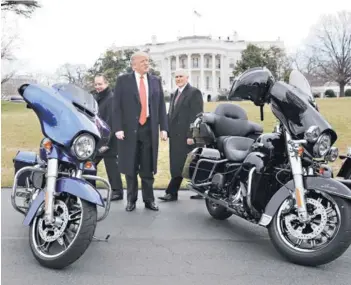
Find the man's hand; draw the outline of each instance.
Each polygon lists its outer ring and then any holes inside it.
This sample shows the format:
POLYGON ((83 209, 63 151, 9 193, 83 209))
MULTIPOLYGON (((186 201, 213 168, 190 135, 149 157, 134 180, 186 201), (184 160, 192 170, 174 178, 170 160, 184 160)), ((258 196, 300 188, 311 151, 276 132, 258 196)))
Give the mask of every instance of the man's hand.
POLYGON ((161 139, 164 141, 166 141, 168 137, 167 132, 165 131, 161 131, 161 139))
POLYGON ((124 139, 124 131, 119 131, 114 134, 116 135, 117 139, 122 140, 124 139))
POLYGON ((194 144, 194 140, 189 138, 187 140, 187 144, 189 145, 193 145, 194 144))

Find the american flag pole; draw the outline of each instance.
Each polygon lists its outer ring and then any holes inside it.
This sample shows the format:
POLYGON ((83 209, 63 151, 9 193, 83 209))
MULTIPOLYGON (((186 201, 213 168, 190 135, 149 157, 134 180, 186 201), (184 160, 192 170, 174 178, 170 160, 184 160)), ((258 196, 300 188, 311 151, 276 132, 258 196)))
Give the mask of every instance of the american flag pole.
POLYGON ((197 35, 195 33, 195 28, 196 17, 198 18, 202 17, 201 16, 201 14, 199 14, 194 8, 193 11, 193 15, 196 16, 195 18, 194 16, 193 23, 193 35, 197 35))

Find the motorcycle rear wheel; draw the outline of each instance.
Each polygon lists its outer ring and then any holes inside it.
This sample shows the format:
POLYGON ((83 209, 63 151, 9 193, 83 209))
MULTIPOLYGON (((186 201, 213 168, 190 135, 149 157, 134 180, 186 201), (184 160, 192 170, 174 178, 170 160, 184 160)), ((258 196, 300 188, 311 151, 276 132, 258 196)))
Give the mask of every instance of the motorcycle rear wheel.
POLYGON ((44 214, 34 218, 29 233, 29 241, 32 253, 38 262, 45 267, 55 269, 61 269, 70 265, 81 257, 91 243, 95 230, 97 222, 97 212, 96 205, 83 200, 78 197, 67 195, 68 196, 55 198, 54 217, 63 223, 59 226, 55 226, 45 225, 43 218, 44 214))
POLYGON ((279 253, 283 255, 288 260, 293 263, 306 266, 319 266, 330 262, 341 256, 351 244, 351 204, 348 200, 326 194, 312 192, 312 195, 307 196, 307 205, 309 213, 313 216, 310 223, 303 224, 298 221, 297 214, 295 207, 290 207, 296 203, 289 198, 284 201, 277 212, 269 226, 268 231, 273 244, 279 253))

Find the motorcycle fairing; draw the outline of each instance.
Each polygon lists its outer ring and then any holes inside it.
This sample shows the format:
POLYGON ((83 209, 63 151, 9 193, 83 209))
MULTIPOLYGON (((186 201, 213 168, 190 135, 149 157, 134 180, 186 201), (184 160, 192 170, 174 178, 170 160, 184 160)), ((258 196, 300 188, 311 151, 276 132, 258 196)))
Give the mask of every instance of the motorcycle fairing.
POLYGON ((94 121, 75 107, 72 101, 70 101, 61 95, 58 91, 53 88, 51 88, 37 84, 29 84, 24 90, 22 95, 24 99, 35 112, 37 115, 40 122, 43 134, 57 143, 66 147, 70 147, 70 143, 75 136, 82 132, 86 132, 90 133, 100 140, 101 135, 100 132, 94 121))

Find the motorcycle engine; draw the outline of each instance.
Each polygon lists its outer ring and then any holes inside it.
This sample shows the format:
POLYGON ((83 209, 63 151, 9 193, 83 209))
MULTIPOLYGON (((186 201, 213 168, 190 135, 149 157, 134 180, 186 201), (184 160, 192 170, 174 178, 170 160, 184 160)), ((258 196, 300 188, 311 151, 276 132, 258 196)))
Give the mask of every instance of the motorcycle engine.
POLYGON ((223 174, 217 173, 213 176, 213 177, 211 181, 212 183, 210 188, 210 192, 213 193, 219 194, 223 192, 224 191, 223 187, 225 184, 225 178, 223 174))

